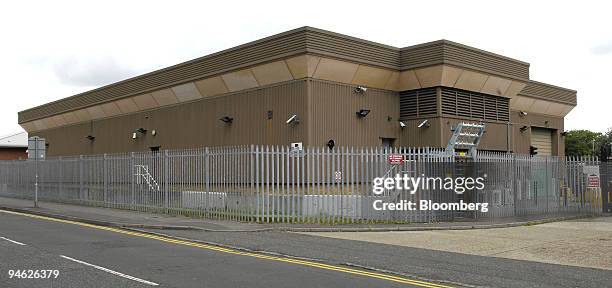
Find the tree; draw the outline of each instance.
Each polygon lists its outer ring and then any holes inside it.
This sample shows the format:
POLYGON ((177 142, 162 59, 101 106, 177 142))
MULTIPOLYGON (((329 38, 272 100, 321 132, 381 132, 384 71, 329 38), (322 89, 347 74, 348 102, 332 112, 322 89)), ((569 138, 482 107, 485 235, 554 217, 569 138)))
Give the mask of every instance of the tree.
MULTIPOLYGON (((602 133, 594 132, 587 130, 571 130, 566 133, 565 138, 565 152, 566 156, 599 156, 600 148, 599 150, 600 144, 604 142, 604 136, 602 133)), ((609 130, 607 134, 611 134, 609 130)))

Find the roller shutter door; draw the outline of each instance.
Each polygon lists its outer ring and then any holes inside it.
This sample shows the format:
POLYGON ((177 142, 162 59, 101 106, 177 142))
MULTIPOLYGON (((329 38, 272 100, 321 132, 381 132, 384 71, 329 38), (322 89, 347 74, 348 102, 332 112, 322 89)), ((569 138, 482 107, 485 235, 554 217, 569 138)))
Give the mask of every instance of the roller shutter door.
POLYGON ((552 155, 552 130, 548 129, 540 128, 533 128, 532 126, 531 133, 531 146, 538 148, 537 155, 552 155))

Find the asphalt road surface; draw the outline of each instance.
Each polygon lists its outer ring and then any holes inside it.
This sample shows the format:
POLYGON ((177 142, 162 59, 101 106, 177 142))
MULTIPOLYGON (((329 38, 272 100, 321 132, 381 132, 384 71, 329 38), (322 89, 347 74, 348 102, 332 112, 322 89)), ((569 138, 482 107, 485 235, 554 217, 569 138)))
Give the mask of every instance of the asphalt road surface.
POLYGON ((199 287, 410 287, 448 287, 439 284, 339 266, 328 265, 309 261, 251 253, 191 242, 176 240, 134 232, 36 216, 28 216, 17 213, 0 211, 0 287, 199 287))

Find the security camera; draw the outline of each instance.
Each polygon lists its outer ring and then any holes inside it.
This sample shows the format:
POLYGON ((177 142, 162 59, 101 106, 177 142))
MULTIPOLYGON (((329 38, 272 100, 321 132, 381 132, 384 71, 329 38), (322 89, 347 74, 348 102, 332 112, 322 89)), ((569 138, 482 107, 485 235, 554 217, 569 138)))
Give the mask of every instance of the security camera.
POLYGON ((291 116, 286 122, 286 124, 290 124, 299 123, 299 119, 297 115, 295 114, 291 116))
POLYGON ((423 121, 418 125, 418 128, 429 127, 430 125, 428 121, 428 119, 427 119, 423 121))
POLYGON ((407 127, 406 126, 406 125, 403 121, 399 121, 399 124, 401 128, 407 127))
POLYGON ((363 93, 367 91, 367 87, 361 86, 357 86, 355 89, 355 93, 363 93))
POLYGON ((528 115, 528 113, 524 111, 520 111, 519 114, 522 118, 523 117, 528 115))

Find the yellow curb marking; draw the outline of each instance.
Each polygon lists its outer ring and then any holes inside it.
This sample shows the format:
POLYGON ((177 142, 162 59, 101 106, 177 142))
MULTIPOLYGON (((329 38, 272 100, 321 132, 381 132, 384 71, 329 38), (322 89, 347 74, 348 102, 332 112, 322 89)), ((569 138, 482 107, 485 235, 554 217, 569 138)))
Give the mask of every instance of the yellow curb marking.
POLYGON ((423 281, 410 279, 402 277, 367 271, 309 261, 283 257, 279 257, 242 251, 189 241, 173 239, 171 238, 143 233, 136 232, 115 228, 96 225, 79 222, 48 217, 12 211, 0 210, 3 213, 18 215, 33 218, 56 222, 81 226, 100 230, 104 230, 127 235, 152 239, 169 243, 199 248, 237 255, 246 256, 280 262, 290 263, 300 265, 340 272, 374 278, 400 283, 413 285, 422 287, 435 288, 451 288, 451 286, 447 286, 423 281))

